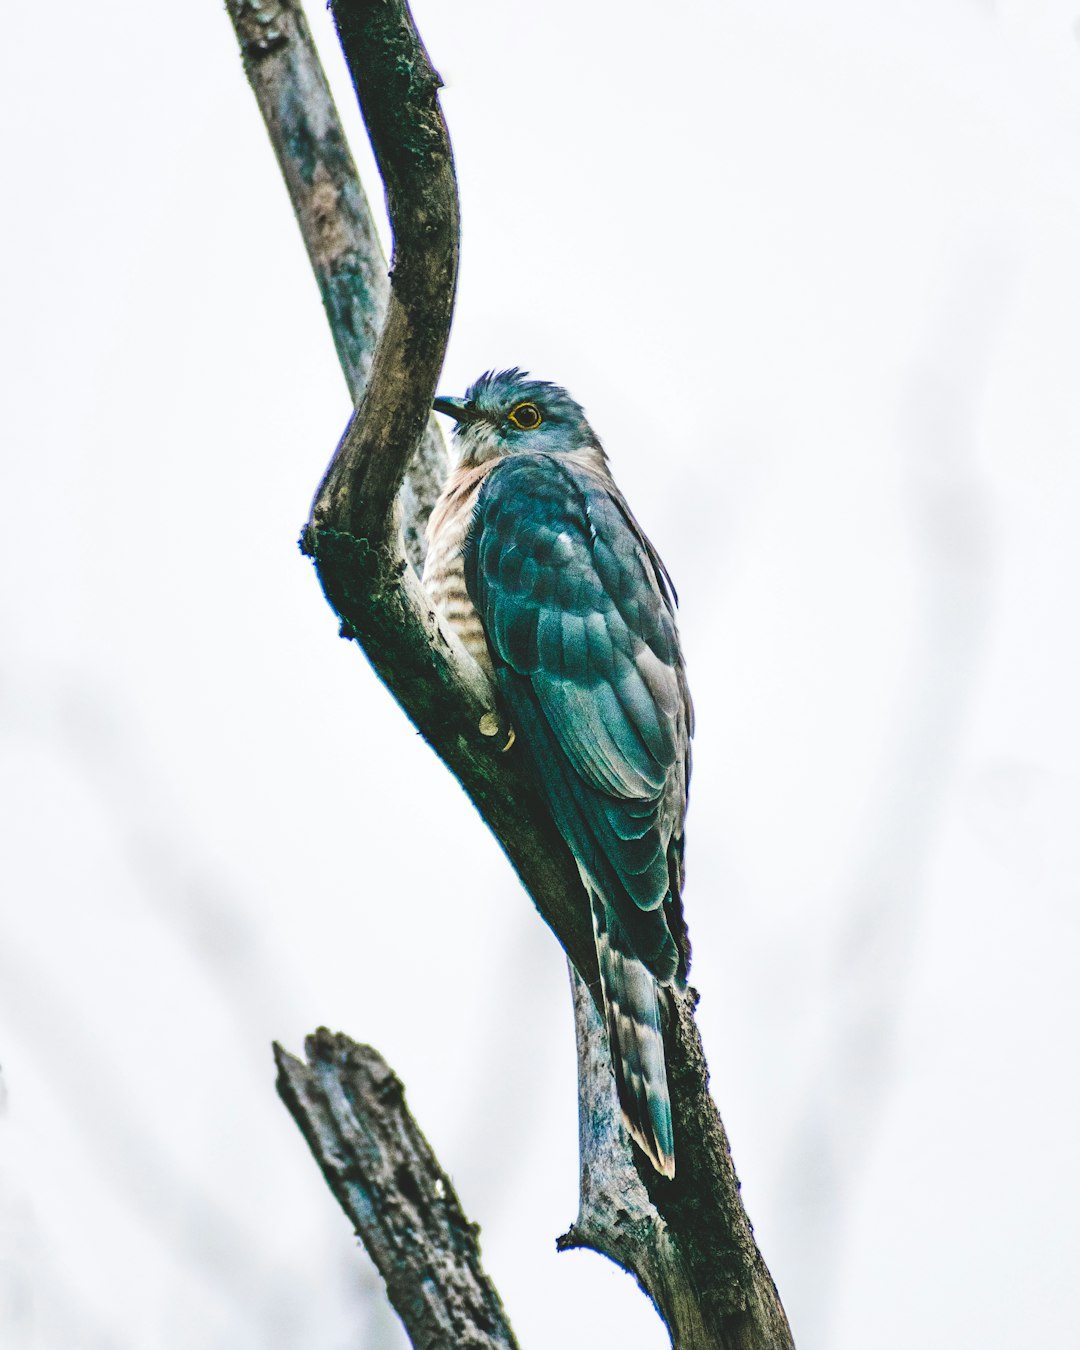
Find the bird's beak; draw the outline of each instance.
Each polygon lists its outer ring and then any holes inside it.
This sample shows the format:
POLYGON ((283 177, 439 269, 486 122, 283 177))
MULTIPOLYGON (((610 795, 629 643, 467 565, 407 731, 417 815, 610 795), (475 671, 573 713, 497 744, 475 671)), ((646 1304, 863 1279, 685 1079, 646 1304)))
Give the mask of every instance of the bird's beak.
POLYGON ((481 415, 475 407, 466 403, 460 399, 437 397, 434 401, 432 406, 435 411, 451 417, 458 423, 476 420, 481 415))

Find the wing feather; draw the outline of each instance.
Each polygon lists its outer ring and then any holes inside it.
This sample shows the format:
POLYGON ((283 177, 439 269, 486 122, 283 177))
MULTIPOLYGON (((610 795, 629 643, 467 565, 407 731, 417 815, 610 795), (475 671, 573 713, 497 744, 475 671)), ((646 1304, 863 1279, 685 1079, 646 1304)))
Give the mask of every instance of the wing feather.
POLYGON ((478 497, 464 553, 466 586, 484 624, 500 689, 544 784, 556 821, 584 869, 614 908, 640 955, 661 978, 671 978, 678 960, 663 908, 672 895, 672 849, 680 853, 692 717, 674 619, 671 587, 663 568, 611 481, 567 459, 533 452, 507 457, 488 472, 478 497))

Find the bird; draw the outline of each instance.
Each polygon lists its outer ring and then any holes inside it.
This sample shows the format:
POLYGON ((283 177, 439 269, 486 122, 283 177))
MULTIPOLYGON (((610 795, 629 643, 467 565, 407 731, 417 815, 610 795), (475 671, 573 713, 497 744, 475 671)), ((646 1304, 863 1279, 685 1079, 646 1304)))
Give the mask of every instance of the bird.
POLYGON ((675 616, 677 596, 667 570, 614 482, 605 450, 580 406, 565 389, 515 368, 482 374, 461 398, 437 397, 433 409, 453 419, 456 460, 429 518, 423 580, 432 601, 496 688, 558 829, 576 862, 590 906, 608 1038, 619 1104, 627 1131, 660 1176, 675 1177, 675 1148, 657 986, 686 984, 690 951, 683 911, 684 837, 694 715, 675 616))

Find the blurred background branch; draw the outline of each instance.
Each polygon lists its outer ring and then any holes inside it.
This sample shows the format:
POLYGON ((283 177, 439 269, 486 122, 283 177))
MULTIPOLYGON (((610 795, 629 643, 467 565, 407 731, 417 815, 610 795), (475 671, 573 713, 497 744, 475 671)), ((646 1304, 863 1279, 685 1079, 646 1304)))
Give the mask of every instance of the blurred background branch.
POLYGON ((992 515, 974 453, 973 420, 1008 293, 1011 269, 1002 258, 973 252, 944 284, 918 367, 909 371, 899 423, 904 495, 916 582, 916 620, 888 740, 864 809, 861 849, 841 898, 831 975, 832 996, 827 1038, 808 1078, 807 1098, 792 1137, 787 1173, 805 1260, 795 1279, 816 1323, 826 1325, 834 1298, 849 1204, 887 1108, 918 931, 925 921, 926 875, 984 659, 987 619, 992 609, 995 567, 992 515))

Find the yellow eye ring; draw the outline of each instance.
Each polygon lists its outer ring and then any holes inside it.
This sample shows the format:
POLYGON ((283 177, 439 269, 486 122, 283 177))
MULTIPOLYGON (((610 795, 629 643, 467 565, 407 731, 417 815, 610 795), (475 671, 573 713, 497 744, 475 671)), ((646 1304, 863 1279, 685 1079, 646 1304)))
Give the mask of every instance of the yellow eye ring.
POLYGON ((539 426, 543 420, 540 411, 534 403, 526 401, 515 406, 508 414, 508 421, 516 428, 522 430, 532 430, 539 426))

